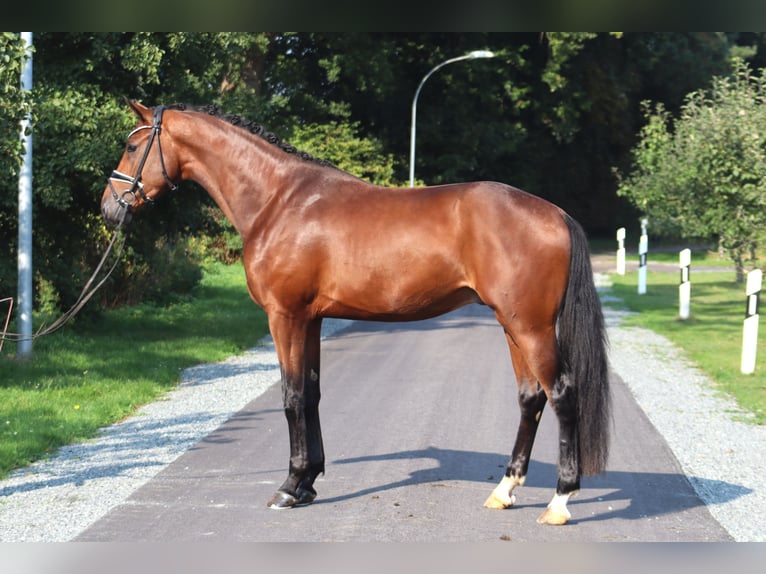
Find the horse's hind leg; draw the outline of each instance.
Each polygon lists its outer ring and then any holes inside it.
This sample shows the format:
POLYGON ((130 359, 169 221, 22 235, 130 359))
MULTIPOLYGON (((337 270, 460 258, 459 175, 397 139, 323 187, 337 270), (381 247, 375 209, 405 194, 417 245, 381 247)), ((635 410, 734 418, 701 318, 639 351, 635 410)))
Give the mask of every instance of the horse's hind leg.
POLYGON ((571 518, 566 503, 580 488, 580 472, 576 398, 568 379, 559 375, 558 345, 554 328, 518 331, 512 334, 506 330, 519 387, 519 402, 521 409, 521 419, 514 449, 505 476, 484 505, 493 508, 507 508, 514 503, 513 489, 524 483, 536 432, 546 399, 551 402, 559 423, 559 446, 558 479, 556 493, 546 509, 537 520, 541 523, 555 525, 565 524, 571 518))
POLYGON ((566 377, 559 377, 552 388, 551 401, 559 422, 559 448, 558 479, 556 492, 546 509, 538 518, 537 522, 542 524, 559 525, 565 524, 570 519, 570 514, 566 506, 570 497, 575 495, 579 491, 580 483, 579 439, 577 425, 577 409, 575 391, 566 377))
POLYGON ((511 507, 515 502, 514 488, 524 484, 530 460, 530 456, 539 423, 547 398, 544 390, 537 380, 532 374, 521 352, 511 337, 506 334, 510 346, 514 369, 518 385, 518 399, 521 416, 515 443, 510 460, 503 478, 484 503, 487 508, 501 509, 511 507))
POLYGON ((517 333, 511 340, 516 342, 530 373, 535 377, 550 402, 559 423, 559 438, 558 477, 556 492, 547 508, 536 520, 540 523, 554 525, 562 525, 568 522, 570 514, 567 508, 568 499, 580 489, 580 471, 576 397, 575 392, 567 377, 561 376, 559 366, 558 345, 554 328, 517 333))

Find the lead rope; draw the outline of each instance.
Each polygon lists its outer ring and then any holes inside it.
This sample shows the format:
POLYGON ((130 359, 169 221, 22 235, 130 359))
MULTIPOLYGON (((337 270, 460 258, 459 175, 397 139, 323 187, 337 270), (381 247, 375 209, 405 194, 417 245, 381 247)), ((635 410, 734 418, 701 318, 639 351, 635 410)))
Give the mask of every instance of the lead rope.
POLYGON ((47 327, 42 325, 34 335, 24 335, 17 333, 3 333, 0 337, 2 341, 9 341, 16 342, 32 340, 56 332, 72 319, 109 278, 119 262, 125 244, 126 234, 120 232, 128 212, 126 209, 123 218, 119 223, 100 261, 92 275, 85 285, 73 306, 47 327), (114 262, 102 279, 90 290, 91 286, 102 269, 115 244, 118 245, 114 262), (118 238, 122 239, 117 243, 118 238))

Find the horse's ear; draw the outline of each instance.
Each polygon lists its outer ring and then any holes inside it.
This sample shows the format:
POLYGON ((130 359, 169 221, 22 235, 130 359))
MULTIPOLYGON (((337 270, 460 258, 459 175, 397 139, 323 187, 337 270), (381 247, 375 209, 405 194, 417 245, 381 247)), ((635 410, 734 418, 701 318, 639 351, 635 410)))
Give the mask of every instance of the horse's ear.
POLYGON ((130 100, 125 98, 126 103, 128 104, 136 116, 141 120, 151 123, 152 113, 151 109, 143 105, 139 102, 130 100))

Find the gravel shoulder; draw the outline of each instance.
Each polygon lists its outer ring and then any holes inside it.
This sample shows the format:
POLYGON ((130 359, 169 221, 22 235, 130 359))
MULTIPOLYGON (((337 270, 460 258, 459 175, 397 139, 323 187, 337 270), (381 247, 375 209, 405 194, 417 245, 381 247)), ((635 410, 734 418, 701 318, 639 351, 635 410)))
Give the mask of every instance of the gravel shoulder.
MULTIPOLYGON (((733 399, 716 390, 713 382, 684 356, 683 352, 667 339, 647 329, 621 326, 621 320, 628 312, 608 306, 604 307, 610 341, 610 366, 621 377, 654 426, 666 440, 697 494, 706 504, 713 517, 738 541, 766 541, 766 488, 763 481, 763 470, 766 466, 766 427, 747 423, 748 414, 742 411, 733 399)), ((609 296, 606 276, 596 276, 601 283, 602 301, 620 303, 609 296)))
MULTIPOLYGON (((181 384, 161 400, 141 408, 133 417, 103 430, 98 439, 62 448, 55 458, 21 469, 0 483, 0 542, 67 542, 120 503, 198 441, 271 386, 280 376, 274 345, 267 339, 254 349, 220 363, 196 366, 183 372, 181 384)), ((713 384, 667 340, 647 330, 619 326, 625 312, 606 305, 605 310, 611 343, 610 362, 675 454, 693 486, 718 522, 738 541, 766 541, 766 490, 759 479, 766 464, 766 428, 740 422, 742 414, 731 400, 715 392, 713 384), (737 493, 725 491, 736 487, 737 493)), ((322 331, 326 337, 347 326, 347 322, 326 320, 322 331)), ((605 276, 597 274, 605 300, 609 297, 605 276)))

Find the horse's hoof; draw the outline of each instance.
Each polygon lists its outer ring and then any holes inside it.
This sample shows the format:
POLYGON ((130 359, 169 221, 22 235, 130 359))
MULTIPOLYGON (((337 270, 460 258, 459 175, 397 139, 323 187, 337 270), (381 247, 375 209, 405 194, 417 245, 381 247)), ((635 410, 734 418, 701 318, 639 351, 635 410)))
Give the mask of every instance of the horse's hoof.
POLYGON ((498 497, 494 492, 485 500, 483 507, 491 509, 506 509, 511 507, 515 504, 516 500, 515 494, 513 495, 502 497, 498 497))
POLYGON ((299 488, 296 496, 283 491, 277 491, 267 504, 267 507, 278 510, 308 505, 316 498, 316 492, 311 489, 299 488))
POLYGON ((556 525, 563 525, 567 523, 572 516, 567 508, 567 504, 570 498, 578 493, 576 490, 565 494, 555 494, 544 512, 538 517, 537 522, 541 524, 556 525))
POLYGON ((557 525, 557 526, 566 524, 571 517, 568 512, 565 514, 551 510, 552 509, 548 508, 537 518, 537 522, 541 524, 553 525, 557 525))
POLYGON ((297 492, 297 501, 295 506, 302 506, 307 505, 313 502, 317 495, 316 491, 312 488, 299 488, 297 492))
POLYGON ((267 504, 267 507, 273 509, 283 509, 290 508, 296 505, 297 501, 296 497, 286 492, 281 491, 277 491, 269 501, 267 504))

